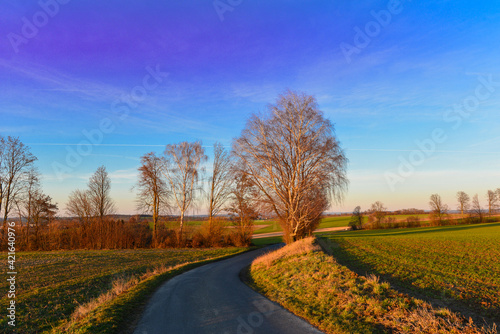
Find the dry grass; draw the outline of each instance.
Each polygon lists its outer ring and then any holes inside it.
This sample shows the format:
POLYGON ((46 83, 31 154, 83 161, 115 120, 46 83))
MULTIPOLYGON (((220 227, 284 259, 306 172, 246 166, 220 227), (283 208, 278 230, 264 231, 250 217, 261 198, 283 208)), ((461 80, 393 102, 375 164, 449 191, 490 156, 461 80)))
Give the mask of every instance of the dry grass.
POLYGON ((272 266, 275 262, 281 259, 289 257, 295 255, 305 254, 313 252, 320 251, 321 247, 315 243, 315 237, 309 237, 288 245, 277 250, 269 252, 257 258, 252 262, 255 264, 264 264, 268 268, 272 266))
POLYGON ((66 329, 69 328, 77 322, 86 317, 90 313, 102 305, 113 300, 114 299, 131 288, 151 277, 165 273, 168 271, 176 269, 194 262, 189 262, 187 263, 180 264, 173 266, 167 267, 164 265, 158 266, 150 270, 138 277, 134 276, 120 276, 112 282, 112 286, 110 290, 102 294, 98 297, 86 303, 79 305, 74 311, 65 327, 66 329))
POLYGON ((92 311, 101 305, 111 300, 127 290, 131 287, 136 285, 140 281, 136 277, 132 276, 130 277, 120 277, 112 282, 112 288, 107 292, 102 294, 98 297, 86 303, 79 305, 76 309, 71 316, 71 321, 74 322, 79 320, 83 318, 92 311))
POLYGON ((266 295, 327 333, 462 333, 468 334, 483 333, 492 334, 497 332, 496 327, 481 327, 446 309, 436 309, 424 301, 399 293, 391 288, 389 283, 381 282, 375 274, 367 277, 360 276, 341 265, 331 256, 317 251, 318 247, 312 238, 287 246, 273 254, 267 254, 264 260, 260 259, 252 264, 250 273, 255 287, 266 295))

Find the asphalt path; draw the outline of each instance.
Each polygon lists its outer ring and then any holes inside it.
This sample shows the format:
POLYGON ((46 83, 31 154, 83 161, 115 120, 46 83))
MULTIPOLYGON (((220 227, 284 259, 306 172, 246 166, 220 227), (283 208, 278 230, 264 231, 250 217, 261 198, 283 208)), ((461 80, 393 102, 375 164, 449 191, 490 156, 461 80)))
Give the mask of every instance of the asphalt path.
POLYGON ((322 333, 301 318, 297 317, 278 305, 270 301, 250 288, 241 281, 239 277, 241 270, 250 264, 255 257, 269 250, 268 248, 245 253, 231 258, 199 267, 175 277, 163 284, 154 294, 148 304, 134 334, 155 334, 159 333, 186 334, 275 334, 291 334, 322 333))

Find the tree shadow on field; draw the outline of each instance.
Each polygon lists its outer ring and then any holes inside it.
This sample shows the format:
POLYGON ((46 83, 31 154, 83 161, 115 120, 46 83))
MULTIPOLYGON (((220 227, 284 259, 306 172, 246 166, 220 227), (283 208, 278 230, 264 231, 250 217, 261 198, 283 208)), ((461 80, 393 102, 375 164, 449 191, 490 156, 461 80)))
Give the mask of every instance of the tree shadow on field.
POLYGON ((500 227, 500 223, 482 223, 484 224, 470 225, 450 225, 434 227, 403 228, 398 229, 376 230, 366 230, 356 231, 356 233, 351 233, 347 235, 343 235, 344 238, 374 237, 393 236, 403 236, 416 234, 437 233, 446 233, 460 231, 466 231, 474 229, 488 228, 493 227, 500 227))
MULTIPOLYGON (((500 325, 500 309, 496 308, 492 309, 487 309, 483 308, 480 302, 472 297, 460 300, 453 298, 449 292, 438 287, 420 288, 412 284, 415 281, 410 278, 405 279, 386 274, 381 273, 372 265, 362 262, 359 258, 345 250, 340 245, 335 245, 335 241, 329 240, 329 243, 333 246, 329 253, 334 256, 338 263, 346 267, 361 276, 366 276, 373 274, 379 276, 381 280, 390 283, 391 287, 400 292, 424 301, 430 304, 435 308, 447 308, 452 311, 461 315, 467 319, 471 318, 478 327, 485 325, 491 326, 495 323, 500 325)), ((451 229, 457 231, 483 227, 481 226, 469 226, 465 227, 455 227, 451 229)), ((449 225, 447 229, 438 229, 439 232, 450 231, 449 225)), ((416 232, 403 233, 403 235, 417 233, 416 232)), ((382 236, 382 234, 375 234, 374 236, 382 236)), ((395 235, 393 233, 383 235, 395 235)), ((500 224, 495 224, 496 226, 500 226, 500 224)))

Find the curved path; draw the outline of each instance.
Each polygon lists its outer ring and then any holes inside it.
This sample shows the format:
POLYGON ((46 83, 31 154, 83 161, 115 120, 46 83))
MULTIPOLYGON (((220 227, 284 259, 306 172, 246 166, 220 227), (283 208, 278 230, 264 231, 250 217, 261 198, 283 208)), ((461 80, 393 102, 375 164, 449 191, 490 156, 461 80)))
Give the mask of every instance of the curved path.
POLYGON ((322 333, 311 325, 254 291, 243 283, 239 277, 240 271, 252 262, 255 257, 270 249, 266 248, 250 252, 228 259, 202 266, 175 277, 164 284, 157 290, 149 302, 134 334, 157 334, 161 333, 184 334, 256 334, 260 333, 271 334, 291 334, 322 333))

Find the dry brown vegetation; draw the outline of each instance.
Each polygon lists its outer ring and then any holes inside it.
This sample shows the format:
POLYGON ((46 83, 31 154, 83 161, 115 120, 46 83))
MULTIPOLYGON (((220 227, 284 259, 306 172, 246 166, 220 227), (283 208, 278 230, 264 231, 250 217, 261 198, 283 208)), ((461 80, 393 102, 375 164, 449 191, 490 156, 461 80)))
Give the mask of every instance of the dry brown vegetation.
POLYGON ((307 254, 311 252, 320 251, 321 247, 314 243, 314 237, 309 237, 293 243, 274 251, 269 252, 257 258, 253 261, 253 265, 262 264, 269 268, 277 261, 281 259, 289 257, 295 255, 307 254))
POLYGON ((193 262, 186 263, 180 264, 173 266, 167 267, 164 265, 158 266, 151 270, 149 270, 145 273, 139 276, 132 275, 130 276, 122 276, 117 278, 112 282, 111 289, 96 298, 78 306, 72 314, 69 321, 65 324, 64 328, 67 329, 73 326, 90 313, 102 305, 111 301, 133 287, 153 276, 159 275, 182 267, 193 262))
MULTIPOLYGON (((168 228, 165 220, 159 223, 156 229, 157 241, 153 242, 153 231, 148 220, 139 218, 135 216, 126 221, 109 217, 90 219, 84 223, 77 220, 56 220, 37 229, 32 228, 28 229, 26 225, 16 227, 17 242, 15 247, 19 251, 41 251, 87 249, 126 249, 149 248, 215 247, 238 246, 250 246, 253 226, 250 226, 250 230, 242 230, 238 228, 228 228, 233 223, 222 219, 215 219, 210 228, 208 222, 203 222, 200 227, 185 226, 183 230, 183 237, 179 238, 180 231, 178 227, 168 228)), ((7 248, 7 237, 0 235, 0 247, 7 248)))

